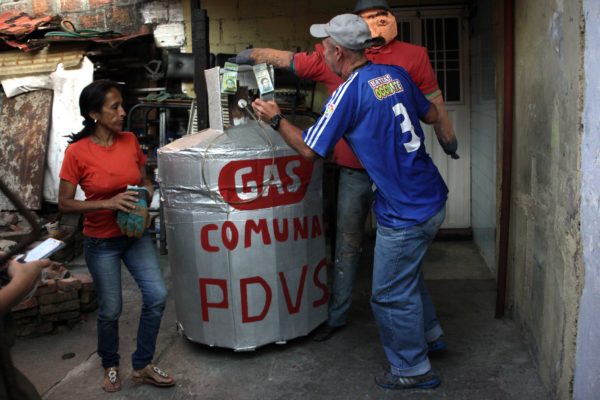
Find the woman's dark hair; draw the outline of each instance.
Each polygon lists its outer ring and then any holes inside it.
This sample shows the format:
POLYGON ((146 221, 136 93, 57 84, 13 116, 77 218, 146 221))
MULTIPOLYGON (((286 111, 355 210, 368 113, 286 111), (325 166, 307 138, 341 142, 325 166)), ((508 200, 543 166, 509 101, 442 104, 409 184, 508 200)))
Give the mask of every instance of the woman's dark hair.
POLYGON ((83 89, 80 95, 79 101, 80 113, 84 119, 83 124, 84 128, 80 132, 69 135, 69 144, 73 143, 90 135, 94 132, 96 122, 88 115, 92 112, 101 112, 103 106, 105 101, 106 93, 111 89, 117 89, 120 93, 120 89, 117 82, 106 79, 94 81, 83 89))

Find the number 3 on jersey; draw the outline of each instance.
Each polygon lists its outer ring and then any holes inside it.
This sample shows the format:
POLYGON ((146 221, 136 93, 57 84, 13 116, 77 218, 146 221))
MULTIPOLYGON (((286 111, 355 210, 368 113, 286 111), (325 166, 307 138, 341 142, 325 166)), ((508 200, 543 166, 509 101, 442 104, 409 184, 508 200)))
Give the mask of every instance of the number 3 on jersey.
POLYGON ((411 136, 411 141, 407 143, 404 143, 405 148, 408 153, 413 152, 418 150, 421 144, 421 140, 416 134, 413 126, 410 120, 408 113, 406 109, 402 103, 398 103, 392 107, 394 113, 396 117, 401 116, 403 117, 403 121, 401 123, 401 129, 403 134, 410 132, 411 136))

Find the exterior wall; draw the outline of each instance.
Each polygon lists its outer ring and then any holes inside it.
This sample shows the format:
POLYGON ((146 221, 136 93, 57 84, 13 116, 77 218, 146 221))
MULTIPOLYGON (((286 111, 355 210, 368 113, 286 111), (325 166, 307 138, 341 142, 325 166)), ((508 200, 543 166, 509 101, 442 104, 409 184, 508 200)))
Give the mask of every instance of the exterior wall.
MULTIPOLYGON (((211 53, 236 53, 246 48, 250 45, 254 47, 266 47, 294 51, 311 49, 316 40, 309 35, 309 26, 314 23, 325 23, 335 15, 345 12, 352 12, 356 1, 352 0, 306 1, 284 0, 203 0, 201 4, 207 11, 210 22, 209 30, 211 53)), ((450 0, 422 0, 416 1, 388 0, 388 4, 392 7, 414 6, 418 6, 465 3, 465 1, 450 0)))
POLYGON ((334 0, 326 2, 306 1, 278 1, 272 0, 260 1, 214 0, 204 0, 201 6, 206 9, 210 20, 209 31, 210 49, 212 53, 236 53, 250 46, 274 48, 293 51, 297 49, 305 50, 311 48, 314 42, 309 35, 309 26, 316 21, 326 21, 342 9, 348 11, 348 1, 334 0))
POLYGON ((600 220, 599 206, 600 198, 600 161, 598 157, 600 150, 599 134, 600 130, 600 78, 598 74, 600 62, 600 49, 597 44, 600 39, 600 3, 596 0, 584 0, 583 5, 585 20, 585 48, 584 52, 585 98, 583 113, 583 130, 581 164, 582 177, 581 188, 581 222, 583 254, 585 277, 579 315, 574 388, 574 399, 581 400, 597 398, 600 391, 600 381, 597 376, 600 369, 600 320, 598 316, 600 312, 600 261, 600 248, 599 244, 600 220))
POLYGON ((183 22, 181 7, 181 1, 177 0, 173 1, 115 0, 0 0, 0 12, 11 10, 23 11, 33 16, 50 15, 60 15, 64 18, 70 18, 78 29, 85 29, 112 30, 126 34, 131 34, 140 31, 144 24, 150 23, 155 25, 170 22, 183 22))
POLYGON ((582 287, 583 267, 580 229, 581 178, 580 173, 582 78, 582 33, 580 24, 582 13, 582 1, 552 0, 515 1, 515 78, 513 182, 509 260, 510 279, 508 285, 511 290, 509 301, 514 318, 523 326, 544 384, 560 399, 571 398, 575 359, 575 347, 577 330, 578 302, 582 287))
POLYGON ((471 181, 472 222, 474 239, 480 250, 489 268, 496 270, 496 150, 496 104, 494 46, 489 46, 493 41, 493 32, 498 29, 492 23, 492 0, 477 0, 474 5, 471 21, 471 42, 470 46, 471 68, 471 181))

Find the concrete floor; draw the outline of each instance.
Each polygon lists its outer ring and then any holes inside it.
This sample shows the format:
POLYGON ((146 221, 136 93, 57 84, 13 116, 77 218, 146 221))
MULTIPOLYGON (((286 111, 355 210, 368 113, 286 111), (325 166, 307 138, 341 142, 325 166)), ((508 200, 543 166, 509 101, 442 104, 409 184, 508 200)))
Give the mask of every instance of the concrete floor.
MULTIPOLYGON (((387 366, 369 304, 372 245, 370 241, 364 255, 348 325, 328 341, 317 343, 305 337, 292 340, 284 345, 269 345, 247 353, 236 353, 231 350, 214 348, 190 342, 176 333, 176 320, 172 298, 168 303, 158 343, 156 362, 177 378, 177 385, 172 388, 156 388, 145 385, 136 386, 126 379, 122 391, 108 395, 100 389, 102 369, 95 351, 95 313, 75 327, 40 337, 20 339, 13 349, 13 358, 18 368, 30 378, 46 400, 87 399, 380 399, 393 398, 482 400, 507 399, 548 399, 524 342, 512 321, 494 319, 495 283, 473 242, 435 242, 431 248, 423 268, 450 348, 430 360, 442 379, 442 385, 434 390, 389 391, 377 387, 372 379, 387 366)), ((130 355, 134 347, 139 309, 139 294, 129 275, 124 273, 124 312, 121 319, 121 372, 125 378, 130 374, 130 355)), ((170 272, 164 257, 165 275, 170 284, 170 272)))

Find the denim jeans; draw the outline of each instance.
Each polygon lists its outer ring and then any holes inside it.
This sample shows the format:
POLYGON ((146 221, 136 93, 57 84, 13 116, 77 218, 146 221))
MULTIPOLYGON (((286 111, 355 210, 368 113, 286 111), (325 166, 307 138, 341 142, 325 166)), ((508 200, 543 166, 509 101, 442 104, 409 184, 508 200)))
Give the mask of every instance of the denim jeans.
POLYGON ((374 197, 370 179, 365 171, 341 167, 340 172, 338 190, 335 257, 334 264, 334 271, 332 279, 332 293, 329 305, 328 325, 334 327, 343 326, 346 322, 347 314, 351 305, 352 291, 360 259, 365 222, 367 216, 374 197))
POLYGON ((428 220, 420 224, 401 229, 394 229, 378 226, 375 250, 371 305, 379 330, 381 340, 393 374, 404 376, 416 376, 428 372, 431 368, 427 354, 428 349, 427 342, 435 340, 443 333, 436 316, 433 304, 425 285, 421 268, 422 261, 430 244, 434 238, 445 217, 445 208, 442 208, 439 212, 428 220))
POLYGON ((122 310, 121 262, 122 260, 142 292, 142 306, 137 335, 137 348, 132 357, 132 369, 141 369, 151 362, 154 355, 156 342, 165 305, 167 292, 158 261, 155 247, 149 235, 146 233, 139 239, 123 236, 105 239, 88 237, 84 237, 84 250, 87 266, 93 278, 98 297, 99 309, 97 320, 98 352, 104 368, 119 366, 119 320, 122 310))

